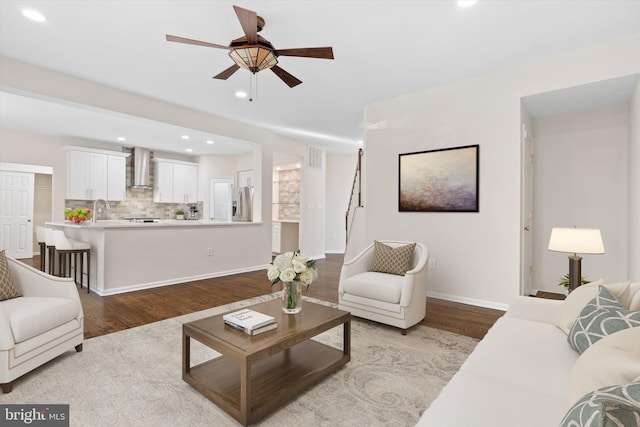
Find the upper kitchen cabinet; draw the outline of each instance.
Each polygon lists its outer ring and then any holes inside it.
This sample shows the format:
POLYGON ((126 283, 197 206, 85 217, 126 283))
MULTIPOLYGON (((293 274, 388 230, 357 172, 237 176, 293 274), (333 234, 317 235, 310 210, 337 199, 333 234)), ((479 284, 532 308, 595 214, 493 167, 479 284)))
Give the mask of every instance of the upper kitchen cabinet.
POLYGON ((112 201, 122 201, 126 199, 126 156, 113 155, 109 154, 107 160, 107 175, 108 179, 107 190, 107 200, 112 201))
POLYGON ((121 201, 126 199, 126 157, 130 154, 109 151, 67 146, 67 185, 66 198, 74 200, 93 200, 102 199, 112 201, 121 201))
POLYGON ((197 198, 198 165, 194 163, 165 159, 155 159, 154 202, 177 203, 197 203, 197 198))

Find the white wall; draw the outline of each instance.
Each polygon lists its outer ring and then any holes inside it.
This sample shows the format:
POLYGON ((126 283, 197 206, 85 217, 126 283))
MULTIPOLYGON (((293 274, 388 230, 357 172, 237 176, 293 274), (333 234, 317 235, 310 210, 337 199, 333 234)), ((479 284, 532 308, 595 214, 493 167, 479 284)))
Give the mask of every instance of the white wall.
POLYGON ((604 279, 610 283, 627 279, 628 229, 628 139, 629 109, 627 104, 617 106, 539 119, 535 120, 534 203, 535 210, 534 221, 534 267, 533 288, 558 292, 565 291, 557 286, 561 277, 568 273, 568 254, 547 251, 548 241, 552 227, 577 227, 597 228, 601 230, 606 253, 602 255, 583 255, 582 274, 590 280, 604 279))
POLYGON ((0 129, 0 158, 2 162, 51 167, 53 169, 52 184, 52 219, 58 221, 64 220, 65 197, 66 191, 66 155, 63 149, 64 145, 72 145, 80 142, 68 138, 54 137, 4 129, 0 129))
POLYGON ((637 83, 630 105, 629 126, 629 177, 629 234, 628 257, 629 261, 628 266, 628 278, 633 280, 640 281, 640 82, 637 83))
POLYGON ((521 204, 520 171, 521 157, 520 124, 521 97, 534 94, 640 72, 640 33, 631 37, 515 67, 510 68, 368 105, 365 110, 365 123, 375 124, 365 131, 367 234, 369 240, 389 238, 422 241, 429 248, 430 258, 436 260, 437 269, 430 271, 427 295, 486 306, 505 307, 511 297, 520 293, 520 208, 521 204), (398 213, 398 154, 480 143, 480 213, 398 213))
POLYGON ((316 259, 320 259, 325 258, 325 229, 326 207, 326 153, 322 149, 322 168, 315 168, 309 167, 306 154, 301 168, 300 187, 300 212, 299 235, 300 247, 301 251, 310 257, 316 259))
POLYGON ((345 249, 345 214, 348 206, 350 194, 357 163, 358 154, 327 154, 326 159, 326 223, 325 244, 327 253, 344 253, 345 249))

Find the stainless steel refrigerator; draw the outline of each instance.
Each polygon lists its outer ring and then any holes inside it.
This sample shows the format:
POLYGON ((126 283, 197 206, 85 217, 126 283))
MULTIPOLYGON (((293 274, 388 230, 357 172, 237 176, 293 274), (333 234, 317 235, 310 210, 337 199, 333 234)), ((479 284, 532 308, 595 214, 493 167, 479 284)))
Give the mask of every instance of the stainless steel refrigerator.
POLYGON ((237 198, 235 210, 233 217, 233 221, 239 221, 252 222, 253 218, 253 187, 239 187, 236 194, 237 198))

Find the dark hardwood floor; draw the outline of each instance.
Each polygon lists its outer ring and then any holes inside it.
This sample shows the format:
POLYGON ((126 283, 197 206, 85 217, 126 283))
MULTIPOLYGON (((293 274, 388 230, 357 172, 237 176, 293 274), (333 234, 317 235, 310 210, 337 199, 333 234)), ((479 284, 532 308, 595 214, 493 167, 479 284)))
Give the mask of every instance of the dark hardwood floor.
MULTIPOLYGON (((88 294, 85 287, 79 292, 84 310, 85 322, 85 338, 90 338, 193 312, 278 291, 278 286, 271 287, 264 270, 223 277, 201 280, 111 296, 101 297, 93 293, 88 294)), ((427 298, 427 316, 420 324, 480 339, 499 317, 503 315, 503 311, 490 309, 431 298, 427 298)), ((342 255, 329 254, 326 259, 317 261, 318 279, 305 291, 305 295, 336 303, 338 302, 338 282, 343 259, 342 255)), ((39 257, 20 260, 39 269, 39 257)))

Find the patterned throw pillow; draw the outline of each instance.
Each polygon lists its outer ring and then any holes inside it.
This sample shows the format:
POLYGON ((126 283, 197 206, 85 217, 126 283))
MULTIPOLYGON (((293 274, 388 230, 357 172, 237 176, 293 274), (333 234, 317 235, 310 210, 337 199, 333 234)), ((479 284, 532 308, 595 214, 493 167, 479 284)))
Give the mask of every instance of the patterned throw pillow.
POLYGON ((21 296, 20 295, 17 290, 9 269, 4 249, 0 253, 0 301, 17 297, 21 296))
POLYGON ((603 387, 586 395, 576 402, 562 420, 560 427, 640 427, 640 383, 636 382, 632 384, 603 387))
POLYGON ((606 287, 600 286, 598 295, 583 308, 571 329, 567 338, 570 345, 574 350, 581 354, 591 345, 606 336, 628 328, 640 326, 640 311, 633 311, 625 310, 622 305, 617 299, 606 287))
POLYGON ((374 254, 373 258, 372 271, 400 275, 404 275, 411 267, 411 262, 413 258, 413 254, 416 243, 393 248, 377 241, 374 241, 374 254))

